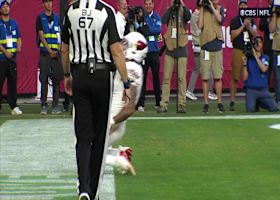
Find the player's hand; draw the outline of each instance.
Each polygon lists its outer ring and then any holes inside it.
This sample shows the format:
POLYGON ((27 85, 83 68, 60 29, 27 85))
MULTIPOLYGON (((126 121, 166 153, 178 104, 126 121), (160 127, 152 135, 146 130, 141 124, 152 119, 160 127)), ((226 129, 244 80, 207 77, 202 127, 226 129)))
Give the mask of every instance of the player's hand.
POLYGON ((125 89, 123 95, 123 101, 125 102, 125 106, 128 105, 129 101, 130 103, 131 97, 131 92, 130 87, 129 89, 125 89))
POLYGON ((65 91, 68 95, 72 96, 73 92, 72 91, 72 76, 68 76, 70 77, 64 77, 64 83, 65 91))

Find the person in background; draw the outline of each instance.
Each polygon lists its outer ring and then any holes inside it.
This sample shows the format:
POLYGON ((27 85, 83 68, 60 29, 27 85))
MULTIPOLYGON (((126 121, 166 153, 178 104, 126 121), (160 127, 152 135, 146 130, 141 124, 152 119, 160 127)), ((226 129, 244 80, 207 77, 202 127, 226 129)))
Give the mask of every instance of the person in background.
POLYGON ((121 39, 124 37, 125 29, 127 22, 126 20, 128 12, 128 8, 127 1, 125 0, 118 0, 118 8, 117 6, 118 10, 116 16, 116 22, 119 35, 121 39))
POLYGON ((127 22, 125 28, 124 35, 126 35, 131 32, 137 32, 141 33, 144 37, 147 37, 149 33, 149 29, 148 24, 145 23, 144 18, 144 10, 141 6, 137 6, 135 7, 129 8, 129 11, 127 15, 127 22))
MULTIPOLYGON (((269 69, 268 71, 269 75, 268 82, 269 84, 272 76, 273 66, 273 54, 272 45, 273 37, 273 33, 270 33, 269 28, 269 24, 272 18, 270 17, 262 17, 264 18, 260 18, 259 25, 259 30, 263 32, 264 32, 264 45, 263 50, 264 54, 269 56, 269 61, 270 59, 269 65, 269 69)), ((272 9, 272 6, 273 0, 268 0, 268 8, 271 9, 272 9)))
POLYGON ((153 86, 155 98, 155 108, 157 109, 160 105, 160 99, 161 101, 160 92, 160 80, 159 76, 160 64, 160 58, 158 52, 159 52, 158 41, 158 37, 161 33, 162 29, 161 24, 161 19, 159 14, 154 11, 154 7, 155 3, 154 0, 144 0, 145 13, 144 18, 144 24, 148 25, 148 34, 146 38, 148 42, 148 49, 149 49, 143 68, 144 79, 140 99, 138 103, 137 108, 139 112, 144 112, 145 110, 145 102, 146 88, 147 76, 149 68, 150 67, 152 72, 153 80, 153 86))
POLYGON ((1 17, 0 22, 0 112, 1 110, 1 105, 2 91, 5 79, 7 79, 7 97, 8 103, 11 109, 11 115, 20 115, 24 113, 19 109, 17 103, 17 65, 16 60, 17 54, 21 52, 21 48, 22 44, 21 35, 16 21, 10 18, 10 6, 9 1, 2 1, 0 4, 1 17))
MULTIPOLYGON (((191 77, 189 83, 188 88, 186 92, 186 97, 187 97, 192 100, 197 100, 197 98, 194 93, 194 91, 198 76, 200 72, 200 52, 201 50, 199 38, 201 31, 198 27, 197 23, 199 18, 199 10, 201 6, 200 4, 200 0, 197 0, 197 5, 196 3, 197 8, 194 13, 193 12, 191 17, 190 24, 190 29, 192 36, 192 42, 193 46, 194 58, 195 67, 191 74, 191 77)), ((211 72, 211 76, 209 80, 209 91, 208 98, 212 100, 217 100, 217 97, 213 90, 213 76, 211 72)))
POLYGON ((222 87, 223 65, 223 53, 222 49, 223 39, 222 25, 225 19, 225 15, 223 7, 219 5, 219 0, 207 1, 209 2, 201 1, 200 4, 201 5, 198 26, 201 30, 200 39, 201 50, 200 54, 201 74, 203 82, 203 87, 204 101, 203 112, 208 114, 209 110, 208 98, 209 80, 212 72, 215 81, 216 91, 218 99, 217 112, 221 113, 225 112, 224 107, 222 103, 222 87))
MULTIPOLYGON (((231 111, 235 111, 235 106, 234 108, 236 92, 237 88, 237 84, 241 77, 242 71, 242 62, 243 64, 242 57, 246 54, 244 54, 248 45, 250 45, 250 42, 255 35, 256 37, 257 31, 257 27, 253 19, 251 18, 243 18, 238 15, 231 20, 230 29, 231 39, 233 44, 232 63, 232 75, 230 91, 230 99, 231 101, 229 106, 229 110, 231 111)), ((239 0, 239 9, 246 9, 247 7, 247 0, 239 0)))
POLYGON ((276 102, 279 103, 280 101, 280 6, 273 6, 272 13, 272 19, 269 24, 269 27, 270 33, 274 33, 273 40, 272 48, 273 52, 273 63, 275 82, 275 90, 276 102))
POLYGON ((52 0, 42 0, 44 8, 44 11, 38 15, 36 22, 37 41, 40 49, 40 59, 39 63, 40 73, 39 77, 41 84, 41 110, 39 114, 46 115, 48 111, 47 102, 47 98, 49 79, 51 80, 53 91, 52 114, 60 114, 62 113, 58 106, 59 96, 59 84, 63 77, 63 74, 61 64, 59 60, 59 55, 61 39, 60 21, 58 15, 54 14, 52 10, 52 0))
POLYGON ((268 84, 268 78, 269 58, 267 55, 263 55, 262 53, 263 41, 263 37, 257 36, 254 40, 253 45, 252 52, 245 57, 245 56, 242 57, 243 63, 243 76, 245 82, 246 94, 246 112, 257 112, 261 108, 265 109, 271 112, 275 112, 279 110, 275 101, 272 95, 270 94, 268 84))
POLYGON ((177 62, 178 68, 178 89, 178 106, 177 113, 185 113, 186 99, 185 93, 186 91, 186 75, 188 55, 188 51, 187 47, 188 41, 187 24, 191 17, 190 10, 187 8, 182 0, 178 2, 174 0, 164 14, 162 18, 163 24, 167 24, 167 30, 164 36, 165 45, 166 45, 165 61, 163 78, 162 87, 162 99, 160 104, 160 108, 156 111, 159 113, 167 112, 170 94, 170 84, 174 67, 175 62, 177 62), (178 29, 178 34, 176 25, 177 17, 178 12, 178 22, 179 20, 178 29), (178 40, 178 47, 177 44, 177 38, 178 40))

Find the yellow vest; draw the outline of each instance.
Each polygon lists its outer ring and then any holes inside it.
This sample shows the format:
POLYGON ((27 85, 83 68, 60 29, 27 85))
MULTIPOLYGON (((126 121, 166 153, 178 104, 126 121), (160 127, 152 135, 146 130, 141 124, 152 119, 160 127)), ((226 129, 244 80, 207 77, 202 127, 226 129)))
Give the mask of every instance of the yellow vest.
POLYGON ((273 38, 273 42, 272 49, 276 51, 280 51, 280 17, 277 17, 276 22, 276 31, 273 38))
MULTIPOLYGON (((167 29, 167 30, 164 36, 166 47, 169 51, 173 51, 177 46, 176 42, 178 41, 176 39, 177 35, 176 33, 176 37, 172 37, 172 30, 176 30, 176 19, 177 18, 173 19, 170 18, 168 22, 167 29)), ((179 27, 178 25, 179 31, 179 36, 178 45, 179 47, 183 47, 187 45, 188 41, 188 33, 186 29, 185 29, 182 21, 183 19, 183 17, 181 17, 181 22, 179 22, 179 27)), ((183 16, 183 9, 180 9, 180 15, 183 16)))
MULTIPOLYGON (((204 23, 200 36, 200 45, 203 46, 207 43, 212 41, 216 39, 223 41, 224 41, 223 35, 222 28, 221 24, 219 23, 213 13, 212 15, 208 10, 204 9, 203 18, 203 25, 204 23)), ((220 12, 221 6, 218 6, 217 10, 220 12)))

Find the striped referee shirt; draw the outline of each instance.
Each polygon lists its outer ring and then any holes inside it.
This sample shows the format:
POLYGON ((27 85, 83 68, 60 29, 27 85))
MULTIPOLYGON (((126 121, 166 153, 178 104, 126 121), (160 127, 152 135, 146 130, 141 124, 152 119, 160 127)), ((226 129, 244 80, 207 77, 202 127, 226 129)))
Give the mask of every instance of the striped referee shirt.
POLYGON ((66 12, 63 28, 62 35, 62 41, 67 44, 69 44, 70 60, 71 64, 76 64, 87 63, 88 58, 96 58, 98 63, 112 63, 113 61, 110 51, 110 45, 116 42, 120 42, 120 39, 116 25, 115 14, 112 7, 100 0, 78 0, 71 4, 66 12))

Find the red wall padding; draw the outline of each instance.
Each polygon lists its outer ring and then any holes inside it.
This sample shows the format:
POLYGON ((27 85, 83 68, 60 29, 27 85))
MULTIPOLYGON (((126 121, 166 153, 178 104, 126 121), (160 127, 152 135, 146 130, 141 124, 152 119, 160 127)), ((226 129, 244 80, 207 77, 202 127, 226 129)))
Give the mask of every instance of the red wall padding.
MULTIPOLYGON (((39 57, 39 51, 36 45, 36 29, 35 31, 36 18, 43 9, 41 0, 13 0, 11 7, 11 17, 16 20, 19 26, 21 33, 23 44, 21 53, 18 57, 18 79, 17 90, 19 94, 37 93, 37 73, 39 57)), ((231 47, 229 35, 229 27, 231 19, 238 14, 238 0, 220 0, 220 3, 227 9, 226 14, 226 19, 224 24, 225 30, 225 47, 223 52, 224 54, 224 65, 223 88, 229 88, 231 78, 231 47)), ((163 1, 155 0, 155 11, 162 15, 168 7, 170 0, 163 1)), ((192 69, 194 68, 193 55, 191 48, 191 42, 189 42, 189 56, 187 70, 187 83, 188 83, 192 69)), ((249 1, 249 7, 261 7, 267 3, 267 0, 258 0, 254 1, 249 1)), ((186 6, 193 10, 195 9, 195 0, 184 0, 186 6)), ((148 75, 147 89, 153 91, 151 71, 148 75)), ((59 0, 53 0, 54 13, 59 13, 59 0)), ((130 0, 130 5, 143 5, 144 1, 142 0, 130 0)), ((172 89, 176 89, 175 78, 177 73, 174 71, 172 83, 172 89)), ((163 63, 164 56, 161 57, 161 66, 160 75, 162 78, 163 68, 163 63)), ((105 0, 116 8, 116 0, 105 0)), ((197 83, 196 88, 200 89, 201 85, 200 78, 197 83)), ((163 27, 163 34, 164 34, 166 27, 163 27)), ((242 87, 242 83, 240 82, 238 87, 242 87)), ((4 85, 4 95, 6 92, 6 88, 4 85)))

